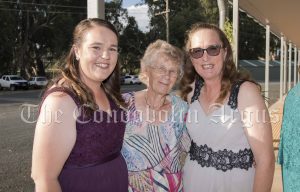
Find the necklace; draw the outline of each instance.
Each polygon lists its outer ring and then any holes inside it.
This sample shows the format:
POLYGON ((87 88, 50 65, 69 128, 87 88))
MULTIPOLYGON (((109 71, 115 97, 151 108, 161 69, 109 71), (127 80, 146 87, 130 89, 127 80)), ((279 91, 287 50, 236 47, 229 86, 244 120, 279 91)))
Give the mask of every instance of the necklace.
POLYGON ((148 107, 153 110, 158 110, 163 106, 165 105, 166 100, 166 96, 164 97, 163 102, 159 105, 158 106, 152 105, 148 102, 148 95, 146 92, 145 97, 145 102, 148 107))

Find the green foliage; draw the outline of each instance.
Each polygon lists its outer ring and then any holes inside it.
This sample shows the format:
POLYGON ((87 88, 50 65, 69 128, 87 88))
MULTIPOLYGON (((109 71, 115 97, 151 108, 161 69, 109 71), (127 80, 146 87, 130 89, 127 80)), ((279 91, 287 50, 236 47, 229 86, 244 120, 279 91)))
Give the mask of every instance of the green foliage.
MULTIPOLYGON (((184 47, 185 33, 189 29, 191 25, 197 22, 207 22, 216 24, 218 20, 218 9, 216 1, 206 0, 191 0, 187 1, 185 0, 181 0, 173 1, 169 0, 169 7, 170 11, 169 16, 169 27, 170 43, 171 43, 179 47, 184 47)), ((150 41, 151 42, 157 39, 166 39, 166 23, 164 15, 159 15, 155 16, 155 14, 161 12, 165 11, 166 7, 166 3, 162 0, 154 2, 151 0, 145 0, 144 2, 148 5, 149 9, 150 21, 150 30, 147 36, 150 41)))
POLYGON ((225 20, 224 27, 224 32, 226 35, 228 39, 231 44, 233 43, 233 29, 232 24, 228 18, 225 20))
POLYGON ((218 14, 219 12, 217 2, 216 0, 200 0, 200 2, 204 10, 203 14, 202 14, 205 19, 205 22, 215 24, 216 24, 217 26, 219 17, 218 14))
POLYGON ((13 66, 12 62, 14 58, 13 54, 15 41, 15 37, 17 36, 17 32, 15 28, 10 27, 10 23, 16 23, 14 15, 10 12, 1 11, 0 14, 0 39, 1 43, 0 50, 0 62, 1 60, 0 69, 0 76, 5 73, 8 73, 12 71, 15 71, 16 66, 13 66))
MULTIPOLYGON (((0 57, 1 61, 0 70, 0 74, 21 72, 24 77, 28 77, 32 75, 41 75, 45 74, 45 69, 50 67, 69 50, 73 30, 76 24, 81 20, 86 18, 86 0, 24 0, 15 2, 6 1, 0 2, 1 7, 0 18, 0 38, 2 45, 0 48, 0 57), (65 5, 73 7, 61 7, 55 5, 65 5)), ((122 63, 121 67, 123 73, 136 73, 139 66, 139 62, 148 44, 158 39, 166 39, 166 23, 164 14, 155 16, 155 14, 165 11, 166 5, 164 0, 159 0, 155 2, 152 0, 143 0, 149 6, 150 28, 150 32, 144 33, 138 29, 138 25, 133 17, 129 17, 126 9, 122 8, 122 0, 112 0, 105 3, 105 15, 106 19, 112 22, 120 33, 119 50, 119 59, 122 63)), ((207 0, 179 0, 173 1, 169 0, 169 25, 170 43, 182 48, 184 47, 185 33, 191 25, 197 22, 204 22, 218 24, 218 10, 217 1, 207 0)), ((239 41, 239 59, 256 59, 265 55, 265 29, 255 22, 244 13, 240 12, 239 41)), ((224 30, 231 43, 233 42, 231 20, 232 11, 229 4, 227 16, 231 19, 226 20, 224 30)), ((271 35, 271 51, 274 53, 281 42, 273 35, 271 35)))
POLYGON ((106 8, 105 15, 105 19, 110 21, 117 29, 120 33, 124 28, 124 26, 123 22, 128 20, 128 14, 127 9, 122 8, 122 0, 111 0, 113 1, 105 2, 105 10, 106 8))
POLYGON ((68 0, 54 1, 44 0, 34 1, 25 0, 14 2, 12 1, 0 2, 2 6, 0 28, 7 31, 1 31, 0 39, 6 39, 5 50, 0 54, 1 59, 5 64, 0 69, 0 73, 16 73, 20 71, 21 75, 27 78, 33 75, 45 75, 45 66, 52 64, 57 56, 64 54, 69 43, 70 37, 75 24, 82 19, 86 17, 86 1, 75 0, 73 1, 68 0), (78 8, 63 6, 74 6, 78 6, 78 8), (6 54, 5 52, 10 51, 6 54))
POLYGON ((121 68, 123 73, 127 73, 132 74, 136 73, 136 69, 139 68, 139 61, 142 56, 143 52, 144 49, 145 51, 146 45, 146 41, 145 34, 141 31, 138 28, 138 26, 134 18, 135 17, 128 17, 128 25, 124 28, 123 32, 120 37, 119 45, 120 49, 120 56, 119 60, 121 61, 121 68))

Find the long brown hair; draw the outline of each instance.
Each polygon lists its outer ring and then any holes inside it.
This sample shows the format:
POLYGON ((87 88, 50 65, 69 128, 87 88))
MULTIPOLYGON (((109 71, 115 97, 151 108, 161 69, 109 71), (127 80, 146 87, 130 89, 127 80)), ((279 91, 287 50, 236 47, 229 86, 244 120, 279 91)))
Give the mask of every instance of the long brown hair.
MULTIPOLYGON (((252 80, 250 78, 249 74, 238 71, 233 60, 233 54, 231 46, 224 32, 216 26, 211 24, 203 23, 197 23, 192 25, 191 29, 187 31, 186 36, 186 42, 185 49, 187 53, 191 47, 191 38, 195 32, 203 29, 207 29, 215 31, 218 35, 222 43, 222 46, 227 52, 223 65, 222 74, 221 85, 221 89, 220 94, 216 101, 216 102, 221 103, 225 99, 227 95, 230 91, 232 84, 238 80, 247 80, 259 85, 252 80)), ((187 101, 187 95, 192 91, 192 87, 190 85, 194 82, 196 78, 202 79, 196 72, 190 59, 191 58, 187 58, 184 69, 185 69, 184 74, 179 86, 180 88, 180 95, 183 99, 187 101)))
MULTIPOLYGON (((112 31, 118 38, 119 34, 115 28, 110 22, 97 18, 91 18, 80 21, 75 28, 73 32, 73 39, 72 46, 68 54, 65 59, 65 64, 57 78, 53 81, 52 85, 50 84, 48 88, 55 84, 57 86, 61 86, 69 88, 77 95, 81 104, 89 106, 93 110, 97 110, 98 107, 95 101, 94 95, 89 87, 82 82, 80 78, 79 67, 79 62, 75 59, 76 57, 74 49, 74 45, 79 47, 83 40, 85 33, 92 28, 96 26, 106 27, 112 31)), ((120 65, 118 60, 116 66, 112 73, 107 79, 102 82, 102 85, 99 84, 99 87, 102 86, 106 94, 110 96, 114 101, 118 105, 124 108, 126 107, 125 102, 121 95, 120 90, 119 71, 120 65)))

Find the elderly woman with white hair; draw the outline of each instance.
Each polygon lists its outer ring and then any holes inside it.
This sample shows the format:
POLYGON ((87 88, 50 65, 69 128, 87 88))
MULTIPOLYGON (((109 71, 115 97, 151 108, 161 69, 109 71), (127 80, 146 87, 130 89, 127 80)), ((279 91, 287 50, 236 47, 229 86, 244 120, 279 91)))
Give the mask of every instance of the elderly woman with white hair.
POLYGON ((162 40, 158 40, 149 45, 141 61, 141 67, 140 80, 148 87, 145 90, 123 94, 128 104, 127 122, 122 152, 128 167, 129 175, 129 191, 182 191, 182 168, 190 145, 190 141, 185 124, 185 118, 187 113, 188 107, 187 103, 182 100, 171 92, 177 80, 181 78, 184 56, 181 50, 162 40))

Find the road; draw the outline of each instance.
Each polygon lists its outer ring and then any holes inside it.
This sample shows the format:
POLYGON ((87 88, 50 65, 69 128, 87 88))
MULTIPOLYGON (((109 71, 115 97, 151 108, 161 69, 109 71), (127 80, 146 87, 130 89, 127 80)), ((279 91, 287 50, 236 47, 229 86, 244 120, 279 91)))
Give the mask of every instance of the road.
MULTIPOLYGON (((6 104, 15 103, 25 103, 23 102, 29 103, 36 104, 40 102, 42 91, 43 90, 40 89, 36 90, 31 90, 23 91, 25 90, 14 91, 10 91, 4 90, 0 91, 0 104, 1 104, 8 103, 6 104)), ((141 84, 142 85, 122 85, 121 88, 121 92, 128 92, 133 91, 140 90, 145 88, 145 86, 141 84)))

